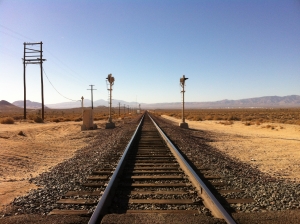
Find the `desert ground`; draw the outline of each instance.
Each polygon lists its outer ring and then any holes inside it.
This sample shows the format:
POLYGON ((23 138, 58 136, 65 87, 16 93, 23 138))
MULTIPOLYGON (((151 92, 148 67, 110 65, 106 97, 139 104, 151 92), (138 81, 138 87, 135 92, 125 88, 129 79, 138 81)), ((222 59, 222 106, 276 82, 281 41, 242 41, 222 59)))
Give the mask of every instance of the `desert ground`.
MULTIPOLYGON (((265 123, 258 125, 245 125, 245 123, 241 121, 228 122, 208 120, 202 121, 195 121, 185 120, 189 124, 189 128, 194 129, 212 132, 213 141, 206 143, 212 146, 243 162, 250 164, 258 169, 275 177, 300 182, 300 126, 298 125, 275 123, 265 123)), ((181 120, 166 115, 162 115, 163 118, 173 121, 176 126, 181 120)))
MULTIPOLYGON (((7 205, 16 197, 27 193, 32 189, 37 188, 37 186, 29 182, 29 179, 49 170, 53 166, 73 156, 76 152, 76 150, 88 145, 91 140, 93 139, 94 133, 93 131, 81 131, 80 126, 83 122, 68 122, 50 123, 16 122, 13 124, 0 124, 0 206, 0 210, 5 210, 7 205), (18 135, 21 130, 24 135, 18 135)), ((99 126, 107 122, 103 120, 94 122, 99 126)))
MULTIPOLYGON (((18 121, 13 124, 0 124, 0 210, 5 211, 10 202, 16 197, 26 194, 31 189, 39 187, 30 183, 29 179, 49 170, 57 164, 73 156, 78 149, 88 145, 94 136, 94 131, 80 131, 80 126, 82 122, 61 122, 57 123, 51 122, 42 123, 22 122, 18 121), (18 135, 21 130, 24 135, 18 135)), ((213 133, 213 141, 207 143, 230 155, 230 156, 256 167, 260 170, 278 178, 289 179, 300 183, 300 125, 276 123, 265 123, 258 125, 246 125, 240 121, 234 121, 229 124, 225 122, 209 120, 201 121, 191 121, 187 120, 191 129, 197 129, 213 133)), ((161 115, 166 119, 173 121, 174 125, 178 125, 181 120, 165 115, 161 115)), ((105 120, 94 122, 100 126, 105 124, 105 120)))

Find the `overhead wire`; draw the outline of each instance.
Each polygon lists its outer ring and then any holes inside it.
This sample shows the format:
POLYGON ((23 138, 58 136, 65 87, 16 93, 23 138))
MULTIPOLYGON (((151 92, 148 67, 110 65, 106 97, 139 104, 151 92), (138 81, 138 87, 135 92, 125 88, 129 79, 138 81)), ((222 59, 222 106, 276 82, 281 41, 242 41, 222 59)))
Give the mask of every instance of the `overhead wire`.
POLYGON ((43 72, 51 85, 55 90, 56 92, 66 99, 77 102, 78 101, 82 101, 80 100, 74 100, 67 97, 66 97, 57 90, 52 83, 48 77, 43 67, 43 72))
MULTIPOLYGON (((68 69, 69 71, 63 68, 58 64, 53 61, 52 62, 56 64, 58 66, 63 69, 67 72, 74 78, 80 79, 81 81, 85 81, 86 83, 86 78, 84 79, 77 73, 64 63, 57 57, 46 48, 48 47, 44 47, 44 50, 49 53, 49 54, 53 56, 54 60, 55 59, 68 69), (76 74, 78 75, 75 75, 76 74)), ((1 27, 13 33, 14 34, 18 35, 22 37, 32 41, 36 41, 31 38, 21 34, 21 33, 15 31, 7 27, 0 24, 0 28, 1 27)), ((1 32, 16 39, 23 41, 22 39, 16 36, 5 32, 0 30, 0 32, 1 32)))

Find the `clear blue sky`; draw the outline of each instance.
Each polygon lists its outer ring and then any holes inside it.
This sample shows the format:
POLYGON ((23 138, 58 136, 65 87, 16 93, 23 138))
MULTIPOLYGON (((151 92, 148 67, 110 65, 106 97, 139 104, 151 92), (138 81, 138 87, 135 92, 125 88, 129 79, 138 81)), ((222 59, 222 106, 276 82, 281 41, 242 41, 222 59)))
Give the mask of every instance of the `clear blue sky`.
MULTIPOLYGON (((129 0, 125 1, 111 0, 97 0, 92 1, 66 0, 0 0, 0 99, 11 102, 23 99, 23 42, 43 41, 44 56, 47 60, 44 64, 45 72, 57 90, 66 97, 79 100, 81 96, 90 99, 89 84, 95 85, 94 100, 108 98, 105 79, 110 72, 116 79, 112 98, 122 100, 146 103, 177 102, 181 101, 179 79, 183 74, 189 78, 186 83, 186 101, 213 101, 225 99, 237 99, 276 95, 281 96, 296 94, 300 96, 300 0, 234 0, 230 1, 222 0, 197 1, 159 0, 129 0)), ((27 65, 27 99, 41 103, 39 65, 27 65)), ((64 102, 68 101, 56 92, 44 75, 45 104, 64 102)))

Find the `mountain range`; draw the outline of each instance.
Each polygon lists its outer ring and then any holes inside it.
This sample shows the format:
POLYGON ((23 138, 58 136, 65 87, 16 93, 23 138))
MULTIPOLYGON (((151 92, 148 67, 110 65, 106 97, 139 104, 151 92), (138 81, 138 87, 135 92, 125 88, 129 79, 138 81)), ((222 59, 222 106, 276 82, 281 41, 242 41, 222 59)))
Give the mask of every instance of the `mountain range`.
MULTIPOLYGON (((300 107, 300 95, 290 95, 288 96, 269 96, 236 100, 229 100, 227 99, 219 101, 209 102, 185 102, 185 108, 189 109, 226 108, 248 108, 252 107, 263 108, 267 108, 300 107)), ((138 107, 138 104, 141 104, 141 109, 179 109, 183 106, 181 102, 168 103, 170 102, 163 103, 159 103, 149 104, 144 103, 128 102, 121 100, 113 100, 112 105, 114 107, 118 107, 120 102, 121 108, 125 105, 131 107, 138 107)), ((74 102, 68 102, 53 104, 46 104, 45 108, 47 107, 51 109, 63 109, 76 108, 81 107, 81 101, 76 101, 74 102)), ((0 108, 9 107, 9 105, 16 106, 22 109, 23 105, 23 100, 16 101, 11 104, 9 102, 2 100, 0 103, 0 108)), ((31 101, 27 99, 26 104, 27 109, 36 109, 41 108, 41 103, 31 101)), ((102 99, 93 102, 93 107, 102 106, 108 106, 108 102, 102 99)), ((91 107, 91 101, 88 99, 84 99, 84 107, 91 107)))

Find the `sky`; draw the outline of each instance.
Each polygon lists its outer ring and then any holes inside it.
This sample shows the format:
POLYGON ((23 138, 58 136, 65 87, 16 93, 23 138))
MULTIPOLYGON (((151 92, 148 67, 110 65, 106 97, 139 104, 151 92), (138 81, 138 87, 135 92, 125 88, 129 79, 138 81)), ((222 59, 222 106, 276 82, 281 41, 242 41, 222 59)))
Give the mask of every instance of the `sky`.
MULTIPOLYGON (((23 74, 23 64, 24 42, 43 42, 43 56, 46 60, 43 64, 44 99, 46 105, 74 100, 80 100, 82 96, 87 99, 91 99, 90 85, 95 85, 94 100, 109 98, 105 79, 110 72, 115 78, 112 95, 112 99, 143 103, 181 102, 180 76, 185 75, 188 79, 185 88, 185 101, 190 102, 203 102, 227 99, 233 100, 265 96, 273 96, 300 95, 300 0, 145 0, 25 0, 0 0, 0 99, 12 102, 24 99, 23 74)), ((29 64, 26 68, 26 94, 28 100, 41 102, 41 81, 40 66, 29 64)))

